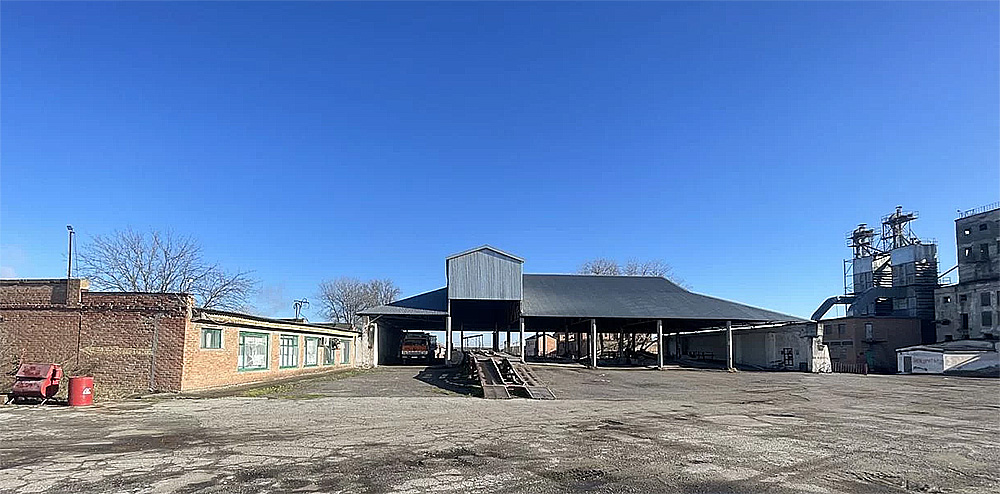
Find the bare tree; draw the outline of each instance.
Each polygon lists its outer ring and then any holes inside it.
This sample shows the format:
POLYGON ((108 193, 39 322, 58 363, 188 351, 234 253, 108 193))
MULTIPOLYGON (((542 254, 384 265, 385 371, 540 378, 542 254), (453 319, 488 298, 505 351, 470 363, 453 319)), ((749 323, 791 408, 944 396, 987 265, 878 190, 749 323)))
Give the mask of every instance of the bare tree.
POLYGON ((597 258, 583 263, 579 270, 579 274, 606 275, 621 275, 621 269, 617 261, 604 258, 597 258))
POLYGON ((582 264, 578 271, 580 274, 603 275, 648 276, 664 277, 681 286, 686 287, 685 283, 674 274, 671 266, 660 259, 648 260, 629 259, 623 266, 616 260, 604 258, 596 258, 582 264))
POLYGON ((348 277, 342 277, 332 280, 326 281, 320 284, 320 299, 323 306, 324 315, 332 321, 349 323, 356 327, 361 327, 361 319, 356 312, 373 307, 390 303, 396 300, 400 291, 391 279, 374 279, 364 282, 356 278, 348 277))
POLYGON ((653 260, 642 261, 635 259, 629 259, 621 273, 628 276, 655 276, 673 279, 672 268, 665 262, 657 259, 653 260))
POLYGON ((257 283, 249 271, 226 272, 217 264, 207 262, 203 259, 200 245, 192 237, 157 231, 141 232, 126 229, 115 231, 107 235, 94 235, 79 253, 81 274, 88 278, 97 289, 113 291, 164 293, 173 292, 192 294, 200 307, 233 310, 246 310, 249 299, 256 289, 257 283))

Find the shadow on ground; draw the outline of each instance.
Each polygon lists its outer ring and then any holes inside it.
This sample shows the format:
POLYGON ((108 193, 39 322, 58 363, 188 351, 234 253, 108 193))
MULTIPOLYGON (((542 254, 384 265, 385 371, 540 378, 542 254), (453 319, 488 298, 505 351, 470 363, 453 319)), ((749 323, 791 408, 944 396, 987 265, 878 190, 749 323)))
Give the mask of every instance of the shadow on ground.
POLYGON ((478 382, 467 373, 465 366, 461 366, 449 367, 442 366, 438 367, 427 367, 419 371, 414 377, 414 379, 433 386, 443 390, 459 394, 470 395, 481 395, 479 388, 478 382))

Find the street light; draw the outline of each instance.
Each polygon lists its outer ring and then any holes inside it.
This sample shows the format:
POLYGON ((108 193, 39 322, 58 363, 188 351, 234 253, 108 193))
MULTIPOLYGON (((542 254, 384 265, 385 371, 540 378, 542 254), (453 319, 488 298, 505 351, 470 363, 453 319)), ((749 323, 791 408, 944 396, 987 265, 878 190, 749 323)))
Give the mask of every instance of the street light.
POLYGON ((71 225, 67 225, 67 227, 69 238, 68 258, 67 279, 71 278, 72 268, 72 255, 73 241, 73 237, 75 233, 71 225))

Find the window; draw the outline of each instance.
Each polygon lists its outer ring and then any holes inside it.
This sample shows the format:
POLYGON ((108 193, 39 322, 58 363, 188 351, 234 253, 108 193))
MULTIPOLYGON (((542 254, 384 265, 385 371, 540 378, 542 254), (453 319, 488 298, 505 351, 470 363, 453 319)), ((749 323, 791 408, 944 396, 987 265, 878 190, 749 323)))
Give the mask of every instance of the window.
POLYGON ((942 303, 948 304, 946 303, 951 303, 951 297, 949 296, 944 296, 942 300, 942 303))
POLYGON ((987 231, 988 229, 988 224, 986 223, 984 223, 979 225, 979 231, 987 231))
POLYGON ((969 314, 965 313, 964 313, 962 314, 961 315, 961 329, 968 331, 969 327, 969 314))
POLYGON ((299 350, 298 346, 299 338, 298 336, 280 336, 280 341, 279 368, 287 368, 298 367, 299 355, 299 350))
POLYGON ((845 340, 840 343, 844 346, 853 346, 853 340, 845 340))
POLYGON ((239 332, 238 367, 239 370, 259 370, 268 368, 269 360, 269 335, 261 333, 239 332))
POLYGON ((324 347, 324 365, 336 365, 336 350, 339 346, 339 340, 331 338, 329 337, 327 346, 324 347))
POLYGON ((833 325, 831 324, 824 324, 823 329, 824 335, 832 335, 833 333, 833 325))
POLYGON ((967 295, 964 294, 959 296, 959 302, 964 304, 965 303, 967 302, 967 295))
POLYGON ((206 328, 201 329, 201 342, 200 347, 203 349, 222 349, 222 329, 206 328))
POLYGON ((991 328, 993 325, 992 311, 983 311, 981 314, 981 323, 982 327, 987 328, 991 328))
POLYGON ((314 366, 318 365, 318 358, 319 342, 318 338, 310 337, 305 337, 305 349, 304 366, 314 366))
POLYGON ((967 228, 962 232, 966 235, 966 236, 971 234, 971 230, 967 228))
POLYGON ((871 323, 865 323, 865 337, 868 341, 873 339, 873 324, 871 323))
POLYGON ((984 292, 980 294, 981 300, 980 299, 981 305, 981 306, 986 307, 992 306, 991 293, 989 292, 984 292))
POLYGON ((350 353, 351 345, 351 340, 344 339, 346 340, 342 340, 341 349, 341 357, 342 355, 341 362, 343 364, 349 364, 351 357, 350 353))
POLYGON ((980 245, 980 256, 979 260, 988 260, 989 258, 989 244, 984 243, 980 245))
POLYGON ((971 247, 967 247, 965 248, 964 249, 964 256, 967 258, 971 257, 972 249, 971 247))
POLYGON ((837 327, 838 331, 838 335, 843 335, 845 332, 846 325, 844 324, 838 324, 837 327))

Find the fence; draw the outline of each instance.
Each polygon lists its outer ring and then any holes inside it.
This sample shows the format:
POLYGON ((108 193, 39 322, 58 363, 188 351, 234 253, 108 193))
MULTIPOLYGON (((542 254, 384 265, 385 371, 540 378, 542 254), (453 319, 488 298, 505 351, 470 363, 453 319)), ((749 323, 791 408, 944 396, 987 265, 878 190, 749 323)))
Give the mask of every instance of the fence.
POLYGON ((850 363, 848 362, 832 361, 832 372, 837 373, 841 373, 862 374, 867 375, 869 372, 868 363, 850 363))

